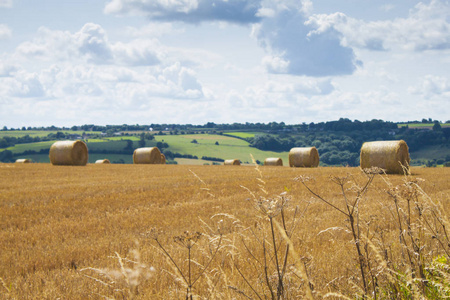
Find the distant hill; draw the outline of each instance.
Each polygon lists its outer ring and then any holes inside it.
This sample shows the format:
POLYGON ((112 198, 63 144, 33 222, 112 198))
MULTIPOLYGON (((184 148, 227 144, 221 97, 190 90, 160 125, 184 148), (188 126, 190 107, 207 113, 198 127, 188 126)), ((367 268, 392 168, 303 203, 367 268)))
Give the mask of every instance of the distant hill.
POLYGON ((89 150, 89 163, 101 158, 108 158, 114 163, 132 163, 132 151, 141 146, 157 146, 166 156, 169 163, 208 164, 221 163, 226 159, 240 159, 242 163, 251 163, 250 153, 261 163, 266 157, 281 157, 287 166, 288 151, 293 147, 314 146, 319 150, 322 165, 344 165, 355 166, 359 165, 359 153, 362 143, 367 141, 404 139, 409 146, 413 165, 440 165, 450 161, 450 123, 429 122, 430 120, 411 122, 395 123, 376 120, 361 122, 341 118, 337 121, 292 125, 273 122, 265 124, 255 123, 214 124, 210 122, 204 125, 155 124, 145 125, 116 125, 100 126, 92 125, 74 126, 70 128, 58 128, 53 126, 48 128, 5 129, 0 131, 0 161, 11 162, 18 158, 30 158, 36 162, 49 162, 48 151, 52 143, 58 140, 81 139, 86 140, 89 150))

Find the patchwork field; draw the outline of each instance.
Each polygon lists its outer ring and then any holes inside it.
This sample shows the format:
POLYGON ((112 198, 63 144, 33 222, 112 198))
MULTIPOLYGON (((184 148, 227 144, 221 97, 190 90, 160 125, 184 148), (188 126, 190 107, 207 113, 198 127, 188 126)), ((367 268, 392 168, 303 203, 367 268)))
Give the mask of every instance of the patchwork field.
MULTIPOLYGON (((88 165, 84 167, 53 166, 49 164, 0 164, 0 299, 187 299, 275 299, 282 294, 284 299, 321 298, 330 293, 338 293, 353 298, 377 294, 379 298, 394 298, 399 295, 436 295, 441 290, 432 283, 440 269, 436 262, 445 262, 450 250, 445 230, 450 212, 450 168, 412 168, 412 176, 363 174, 358 168, 329 168, 299 169, 284 167, 212 166, 159 165, 88 165), (351 225, 356 226, 362 253, 358 255, 351 225), (425 286, 421 280, 422 276, 428 280, 425 286)), ((441 287, 449 283, 439 276, 441 287)))
POLYGON ((283 152, 263 151, 255 148, 249 147, 249 143, 243 140, 235 138, 229 136, 209 134, 195 134, 193 135, 177 135, 155 136, 156 141, 168 143, 170 151, 182 154, 190 154, 198 156, 199 160, 202 156, 215 157, 225 159, 239 159, 244 163, 252 163, 249 154, 252 154, 256 160, 263 162, 266 157, 278 157, 282 158, 284 166, 288 166, 288 152, 283 152), (197 141, 197 143, 192 143, 193 139, 197 141))

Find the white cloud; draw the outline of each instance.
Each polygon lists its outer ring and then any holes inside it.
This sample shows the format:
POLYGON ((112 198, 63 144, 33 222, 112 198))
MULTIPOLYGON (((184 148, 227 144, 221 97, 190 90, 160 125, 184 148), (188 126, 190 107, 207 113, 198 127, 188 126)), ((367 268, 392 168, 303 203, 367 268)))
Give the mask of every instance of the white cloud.
POLYGON ((161 60, 157 57, 163 54, 161 53, 156 53, 155 48, 161 48, 158 41, 154 40, 135 40, 129 43, 123 43, 119 42, 113 45, 111 49, 117 62, 121 62, 126 65, 137 66, 149 66, 158 64, 161 60))
POLYGON ((31 97, 29 98, 41 97, 45 95, 44 87, 42 85, 37 74, 35 73, 29 73, 20 71, 15 74, 15 77, 7 77, 3 79, 4 87, 4 91, 6 92, 6 96, 19 97, 31 97))
POLYGON ((285 73, 295 75, 322 76, 352 74, 359 63, 356 59, 352 49, 348 47, 342 46, 340 42, 341 34, 329 25, 328 28, 309 34, 314 29, 304 24, 307 19, 307 13, 311 10, 309 1, 305 1, 304 6, 299 6, 299 1, 294 4, 282 2, 267 2, 265 9, 271 9, 273 12, 270 16, 266 14, 259 24, 254 25, 252 34, 257 40, 260 46, 264 48, 271 56, 265 58, 263 62, 266 65, 269 72, 278 73, 285 73))
POLYGON ((306 24, 317 27, 309 35, 317 34, 329 31, 331 27, 343 35, 342 42, 345 46, 364 48, 375 50, 398 49, 419 51, 428 50, 450 49, 450 5, 447 1, 431 0, 429 4, 419 3, 410 12, 408 18, 398 18, 393 20, 368 22, 349 17, 344 14, 339 12, 327 15, 323 14, 314 15, 310 16, 306 24))
POLYGON ((259 113, 254 109, 267 109, 272 108, 283 112, 279 114, 288 115, 291 110, 297 110, 300 103, 308 102, 310 98, 317 96, 325 96, 331 94, 335 89, 334 85, 330 79, 321 79, 306 77, 293 77, 285 76, 280 81, 268 80, 258 85, 253 85, 246 88, 243 93, 236 90, 232 90, 227 93, 227 100, 230 106, 239 108, 242 112, 253 111, 255 115, 259 113))
POLYGON ((16 71, 17 71, 17 69, 14 65, 6 63, 2 63, 0 60, 0 77, 8 77, 12 76, 12 73, 16 71))
POLYGON ((263 64, 267 69, 270 73, 278 73, 282 74, 284 73, 288 73, 289 66, 290 62, 285 60, 281 57, 275 56, 265 56, 262 61, 263 64))
POLYGON ((118 66, 99 66, 93 65, 89 66, 65 64, 44 69, 39 73, 33 73, 22 70, 9 77, 0 78, 1 91, 0 96, 13 97, 32 97, 44 99, 59 99, 63 101, 80 97, 104 97, 114 102, 127 101, 123 99, 147 99, 158 97, 174 99, 189 99, 198 100, 203 98, 202 86, 195 76, 194 71, 184 67, 178 63, 164 68, 158 67, 142 72, 118 66))
POLYGON ((0 24, 0 40, 3 39, 10 38, 12 36, 12 32, 10 28, 6 25, 4 24, 0 24))
POLYGON ((132 37, 139 38, 158 37, 171 34, 180 34, 186 31, 182 28, 174 28, 173 24, 168 22, 162 23, 152 22, 139 28, 129 26, 125 28, 125 34, 132 37))
MULTIPOLYGON (((175 48, 168 50, 156 40, 139 38, 126 43, 109 41, 106 31, 98 25, 87 23, 80 31, 73 33, 66 31, 55 31, 44 28, 40 28, 36 37, 19 45, 14 53, 4 55, 5 60, 12 63, 0 63, 0 100, 11 102, 20 103, 26 99, 36 99, 35 103, 26 102, 28 106, 39 106, 43 113, 48 111, 42 107, 50 101, 63 109, 76 103, 80 105, 79 111, 97 109, 110 109, 135 111, 160 105, 162 99, 197 101, 206 99, 203 87, 193 70, 172 59, 166 59, 169 52, 175 52, 175 48), (164 58, 164 63, 161 62, 160 57, 164 58)), ((9 108, 2 106, 2 110, 9 108)))
POLYGON ((107 63, 111 61, 113 54, 105 32, 101 26, 96 24, 90 23, 86 23, 81 30, 74 35, 74 39, 77 46, 78 50, 81 54, 86 56, 89 62, 98 63, 107 63))
POLYGON ((261 0, 112 0, 104 7, 104 12, 108 14, 129 15, 135 15, 146 16, 154 20, 173 21, 180 21, 192 23, 199 23, 205 21, 225 21, 239 23, 248 23, 255 22, 259 19, 256 15, 260 6, 261 0))
POLYGON ((13 5, 13 0, 0 0, 0 7, 2 7, 11 8, 13 5))
POLYGON ((387 12, 393 10, 395 7, 395 5, 391 4, 384 4, 386 5, 382 5, 381 8, 382 10, 387 12))
POLYGON ((43 61, 51 61, 55 59, 62 61, 84 61, 88 63, 99 64, 119 64, 133 66, 146 66, 158 64, 160 56, 164 56, 164 51, 157 40, 145 39, 138 39, 125 43, 120 42, 112 43, 109 41, 105 31, 99 24, 87 23, 82 27, 80 31, 73 33, 66 31, 54 31, 43 27, 39 28, 37 36, 33 41, 28 41, 24 42, 17 47, 17 53, 28 59, 32 60, 39 59, 43 61))
POLYGON ((197 0, 171 0, 167 1, 161 0, 157 0, 149 1, 145 0, 137 1, 117 0, 113 0, 105 6, 105 13, 128 14, 126 13, 142 14, 146 12, 151 15, 158 16, 162 15, 162 14, 171 12, 174 13, 183 13, 187 14, 197 9, 199 4, 197 0))
POLYGON ((418 85, 409 87, 408 90, 411 94, 417 94, 429 99, 432 97, 437 96, 437 97, 442 96, 448 100, 450 100, 450 82, 449 78, 430 75, 426 75, 418 85))

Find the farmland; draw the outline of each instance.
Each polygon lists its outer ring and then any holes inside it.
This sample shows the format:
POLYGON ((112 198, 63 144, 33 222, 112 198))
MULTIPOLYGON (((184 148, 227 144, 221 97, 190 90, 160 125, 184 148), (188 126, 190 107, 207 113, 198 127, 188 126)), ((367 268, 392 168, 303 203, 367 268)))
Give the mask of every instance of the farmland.
POLYGON ((277 293, 277 261, 282 267, 284 254, 288 252, 283 291, 287 299, 302 298, 309 295, 319 299, 329 292, 341 293, 352 298, 363 294, 364 286, 348 219, 340 210, 345 210, 344 192, 350 202, 355 199, 370 177, 373 181, 358 203, 358 223, 364 234, 365 256, 370 264, 364 266, 370 285, 376 277, 379 295, 389 298, 411 275, 411 267, 417 267, 417 261, 407 261, 405 254, 415 248, 409 238, 399 245, 398 223, 410 222, 410 237, 421 246, 417 253, 429 271, 433 262, 450 250, 437 229, 441 222, 448 222, 450 195, 450 168, 413 168, 410 178, 398 175, 365 175, 357 168, 320 167, 313 169, 299 169, 284 167, 216 166, 150 165, 88 165, 84 167, 59 167, 48 164, 0 164, 0 299, 105 299, 185 299, 187 289, 198 299, 245 299, 277 293), (286 226, 292 243, 289 250, 279 230, 271 231, 272 219, 286 226), (389 283, 391 271, 395 267, 397 281, 389 283), (406 214, 410 199, 421 214, 415 209, 406 214), (314 196, 307 187, 325 199, 329 204, 314 196))
POLYGON ((263 161, 267 157, 281 157, 283 161, 284 165, 288 165, 288 152, 282 152, 264 151, 254 148, 249 147, 249 143, 243 140, 223 135, 205 134, 198 134, 194 135, 155 136, 156 141, 166 142, 169 146, 168 150, 184 154, 192 154, 198 156, 199 159, 204 156, 221 158, 222 159, 239 159, 243 162, 252 163, 249 155, 252 154, 256 160, 263 161), (196 139, 196 143, 191 142, 196 139))
POLYGON ((208 123, 204 125, 157 124, 145 125, 112 125, 100 126, 90 125, 74 126, 70 129, 52 127, 29 130, 7 129, 0 130, 0 162, 12 162, 19 158, 31 158, 36 162, 48 162, 47 150, 54 141, 70 139, 82 139, 87 142, 91 155, 89 162, 93 163, 99 154, 108 155, 113 163, 129 163, 133 150, 143 144, 144 137, 146 146, 151 147, 157 145, 165 153, 169 163, 188 164, 208 164, 220 162, 226 159, 237 158, 244 163, 251 162, 248 158, 250 153, 260 162, 269 157, 281 157, 287 166, 287 152, 294 147, 316 147, 319 153, 321 166, 359 166, 359 150, 364 142, 382 140, 406 140, 411 156, 411 165, 441 166, 450 164, 450 123, 438 123, 437 121, 397 123, 374 120, 361 122, 342 118, 337 121, 291 125, 273 122, 267 124, 253 123, 237 124, 220 124, 208 123), (207 158, 201 162, 202 157, 207 158))
MULTIPOLYGON (((252 163, 249 154, 252 154, 256 160, 263 161, 267 157, 282 157, 285 166, 288 164, 288 152, 283 152, 263 151, 249 146, 249 143, 243 140, 228 136, 211 134, 196 134, 194 135, 154 135, 155 139, 150 141, 146 141, 146 146, 151 147, 156 146, 156 142, 166 142, 169 146, 167 150, 184 155, 194 155, 198 157, 197 161, 179 158, 175 159, 179 164, 211 164, 211 161, 205 161, 201 160, 202 156, 212 157, 222 159, 239 159, 244 163, 252 163), (194 139, 198 143, 191 143, 194 139)), ((107 137, 99 139, 87 139, 87 146, 89 150, 89 162, 92 163, 97 159, 107 157, 113 162, 121 161, 125 163, 132 163, 132 150, 138 147, 139 137, 133 136, 125 136, 121 137, 107 137), (132 141, 132 149, 128 150, 129 154, 118 154, 118 152, 123 152, 127 145, 127 140, 132 141)), ((55 141, 40 142, 23 144, 18 144, 13 147, 6 148, 15 154, 27 151, 33 151, 38 152, 48 149, 55 141)), ((20 156, 26 157, 31 159, 35 162, 49 162, 48 155, 48 150, 43 153, 26 153, 20 156)))

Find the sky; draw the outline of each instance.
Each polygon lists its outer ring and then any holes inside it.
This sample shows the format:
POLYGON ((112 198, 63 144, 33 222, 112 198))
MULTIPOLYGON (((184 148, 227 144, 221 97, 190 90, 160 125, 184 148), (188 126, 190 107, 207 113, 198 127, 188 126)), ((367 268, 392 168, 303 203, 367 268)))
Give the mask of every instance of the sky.
POLYGON ((293 124, 329 121, 344 118, 362 121, 376 119, 397 122, 430 119, 444 122, 450 119, 450 2, 442 0, 339 0, 95 0, 91 1, 57 0, 0 0, 0 127, 45 126, 148 124, 180 124, 282 122, 293 124))

